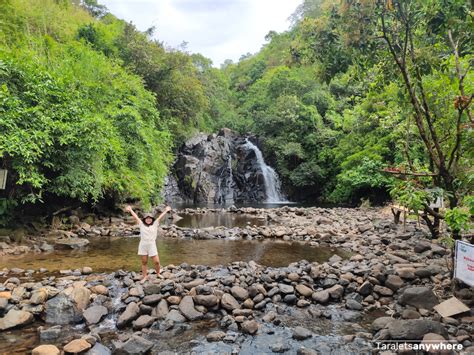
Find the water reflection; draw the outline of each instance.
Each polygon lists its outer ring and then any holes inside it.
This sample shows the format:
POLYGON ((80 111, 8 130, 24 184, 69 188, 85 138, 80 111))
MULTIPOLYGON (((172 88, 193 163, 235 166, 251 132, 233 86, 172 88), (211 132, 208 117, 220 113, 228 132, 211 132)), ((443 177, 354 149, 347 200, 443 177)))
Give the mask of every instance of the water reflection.
MULTIPOLYGON (((262 265, 275 267, 286 266, 292 262, 304 259, 310 261, 324 262, 334 254, 345 256, 343 252, 333 248, 313 247, 297 242, 270 241, 226 240, 159 239, 158 244, 159 253, 162 265, 187 263, 213 266, 226 264, 235 261, 248 261, 253 260, 262 265)), ((5 267, 9 268, 38 269, 44 267, 51 271, 55 271, 63 269, 75 269, 90 266, 96 271, 111 271, 119 269, 134 270, 139 270, 139 259, 137 255, 139 238, 121 238, 100 237, 90 238, 91 243, 87 249, 80 251, 76 250, 56 251, 50 253, 32 254, 10 257, 3 257, 0 261, 0 269, 5 267)))

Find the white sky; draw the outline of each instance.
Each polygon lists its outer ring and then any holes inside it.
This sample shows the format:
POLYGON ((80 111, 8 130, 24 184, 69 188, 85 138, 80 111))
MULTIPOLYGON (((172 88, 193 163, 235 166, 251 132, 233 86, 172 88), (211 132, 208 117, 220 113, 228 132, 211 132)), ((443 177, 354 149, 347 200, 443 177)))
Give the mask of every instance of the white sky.
POLYGON ((257 52, 265 42, 264 37, 271 30, 279 32, 286 30, 290 26, 288 18, 303 0, 99 0, 99 3, 106 5, 110 12, 120 18, 135 24, 139 30, 144 31, 152 26, 156 26, 155 37, 169 46, 177 47, 184 41, 188 43, 187 50, 191 52, 198 52, 211 59, 217 67, 227 59, 232 59, 235 63, 243 54, 257 52))

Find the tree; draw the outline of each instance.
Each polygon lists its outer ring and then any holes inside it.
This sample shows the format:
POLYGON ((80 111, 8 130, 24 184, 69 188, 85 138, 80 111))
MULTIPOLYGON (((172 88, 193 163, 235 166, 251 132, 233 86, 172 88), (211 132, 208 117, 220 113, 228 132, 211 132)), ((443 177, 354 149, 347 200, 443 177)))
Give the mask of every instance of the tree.
MULTIPOLYGON (((473 121, 470 109, 473 95, 466 94, 464 83, 469 71, 469 65, 460 59, 460 40, 454 40, 452 30, 456 30, 456 35, 460 38, 468 34, 460 25, 444 33, 445 43, 440 43, 438 51, 429 49, 430 42, 433 38, 429 30, 430 20, 426 6, 433 5, 415 1, 397 1, 388 0, 378 3, 377 7, 382 35, 392 59, 397 68, 406 90, 419 136, 423 143, 429 160, 429 170, 433 177, 432 182, 434 186, 445 189, 451 208, 457 208, 460 197, 460 159, 466 149, 464 145, 466 141, 467 130, 463 129, 465 124, 472 125, 473 121), (451 102, 452 108, 445 107, 450 101, 442 100, 429 89, 428 83, 435 84, 439 72, 435 68, 443 64, 452 65, 452 61, 442 62, 440 57, 448 51, 448 42, 451 46, 451 50, 454 57, 454 68, 457 91, 451 102), (429 58, 428 53, 434 56, 429 58)), ((434 237, 439 234, 436 227, 444 216, 429 206, 429 202, 425 201, 423 205, 424 212, 422 216, 429 226, 434 237)), ((411 158, 407 156, 407 161, 412 170, 411 158)), ((458 10, 463 14, 463 7, 459 6, 458 10)), ((455 14, 451 13, 447 15, 455 18, 455 14)))

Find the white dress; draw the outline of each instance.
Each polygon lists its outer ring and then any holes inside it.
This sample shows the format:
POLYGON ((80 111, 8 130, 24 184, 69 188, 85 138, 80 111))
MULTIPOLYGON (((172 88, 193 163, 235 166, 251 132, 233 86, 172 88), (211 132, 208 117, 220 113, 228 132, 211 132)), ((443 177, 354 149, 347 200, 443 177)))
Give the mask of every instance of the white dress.
POLYGON ((147 255, 151 257, 158 255, 156 243, 157 233, 158 231, 159 221, 156 219, 152 225, 146 225, 140 220, 139 226, 140 228, 140 241, 138 249, 138 255, 147 255))

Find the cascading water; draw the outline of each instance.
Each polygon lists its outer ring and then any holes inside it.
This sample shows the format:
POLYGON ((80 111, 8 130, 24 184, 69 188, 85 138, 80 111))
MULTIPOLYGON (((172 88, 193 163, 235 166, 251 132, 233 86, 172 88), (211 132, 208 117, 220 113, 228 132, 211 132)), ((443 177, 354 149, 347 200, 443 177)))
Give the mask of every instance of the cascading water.
POLYGON ((276 203, 287 202, 281 192, 281 183, 279 179, 278 175, 273 168, 267 165, 264 160, 262 153, 259 148, 246 138, 246 142, 243 146, 248 149, 254 151, 257 159, 257 162, 262 172, 264 179, 266 198, 266 202, 272 203, 276 203))
POLYGON ((234 203, 233 175, 232 168, 232 157, 229 153, 227 160, 227 168, 223 169, 221 175, 217 181, 217 198, 216 202, 220 204, 230 204, 234 203), (224 184, 221 183, 224 182, 224 184))

